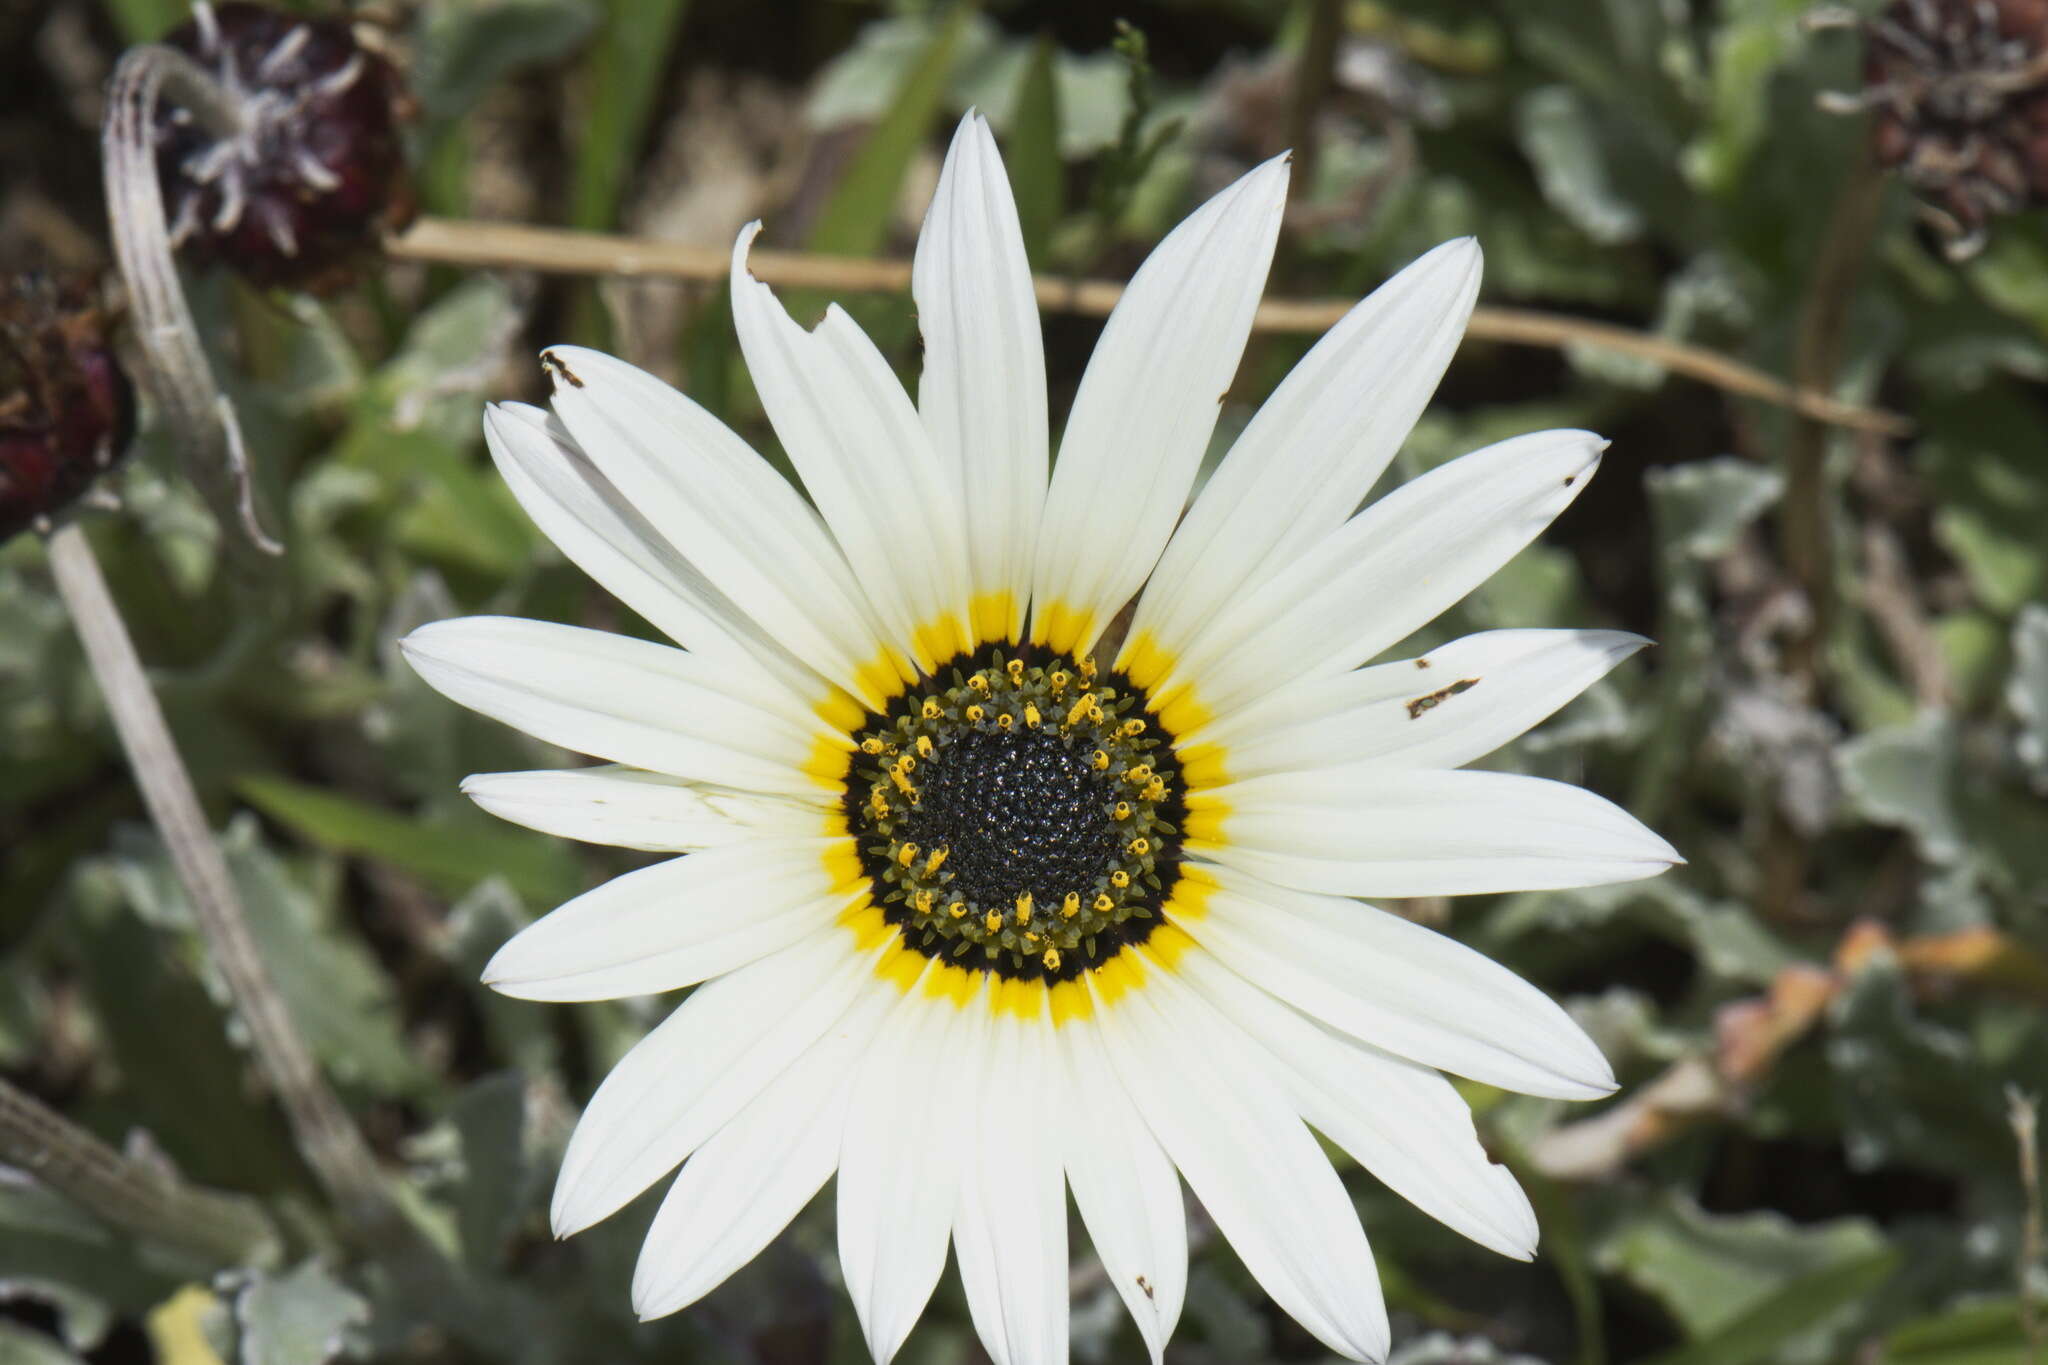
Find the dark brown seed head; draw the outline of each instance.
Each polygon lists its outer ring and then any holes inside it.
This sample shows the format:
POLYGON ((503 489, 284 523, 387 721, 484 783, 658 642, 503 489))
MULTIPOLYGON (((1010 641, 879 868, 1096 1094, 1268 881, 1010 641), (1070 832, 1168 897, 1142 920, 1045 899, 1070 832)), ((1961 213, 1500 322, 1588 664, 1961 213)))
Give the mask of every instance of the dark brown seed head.
POLYGON ((0 543, 26 529, 43 527, 78 498, 128 451, 134 428, 134 394, 115 357, 96 289, 88 279, 31 271, 10 276, 0 287, 0 543))
POLYGON ((1924 214, 1942 234, 1951 256, 1967 256, 1981 246, 1991 219, 2048 200, 2048 0, 1899 0, 1865 23, 1866 49, 1860 104, 1874 113, 1874 147, 1880 163, 1897 173, 1921 201, 1924 214))
POLYGON ((257 284, 329 292, 347 283, 386 232, 404 226, 413 212, 399 129, 407 98, 391 64, 359 43, 347 20, 307 18, 254 3, 228 3, 204 10, 164 39, 207 69, 246 113, 246 131, 220 138, 176 106, 160 106, 157 123, 158 165, 174 245, 199 264, 224 264, 257 284))

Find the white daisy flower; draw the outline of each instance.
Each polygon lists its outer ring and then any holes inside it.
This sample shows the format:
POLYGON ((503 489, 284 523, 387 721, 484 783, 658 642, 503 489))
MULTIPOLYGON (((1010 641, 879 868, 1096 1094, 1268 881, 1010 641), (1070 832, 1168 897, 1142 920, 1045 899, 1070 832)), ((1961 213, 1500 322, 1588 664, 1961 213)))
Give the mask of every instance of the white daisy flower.
POLYGON ((1343 1357, 1382 1360, 1389 1326, 1365 1233, 1312 1128, 1421 1209, 1495 1252, 1530 1258, 1537 1220, 1442 1071, 1533 1095, 1592 1099, 1615 1085, 1596 1045, 1544 994, 1454 940, 1355 899, 1575 887, 1651 876, 1679 859, 1667 843, 1601 797, 1537 777, 1459 770, 1550 714, 1644 643, 1613 631, 1491 630, 1410 659, 1360 666, 1444 611, 1532 540, 1585 485, 1604 443, 1577 430, 1507 440, 1437 468, 1353 515, 1425 405, 1460 337, 1477 291, 1481 253, 1469 239, 1439 246, 1360 304, 1297 365, 1181 515, 1250 329, 1283 212, 1287 161, 1268 161, 1202 207, 1152 253, 1105 325, 1051 467, 1041 332, 1013 201, 988 125, 971 114, 955 138, 917 248, 913 286, 926 360, 915 405, 863 331, 837 307, 806 332, 746 270, 751 224, 733 251, 732 306, 748 366, 805 494, 689 399, 616 359, 566 346, 545 352, 554 412, 506 403, 485 418, 491 453, 525 508, 567 555, 682 648, 549 623, 482 617, 431 624, 405 642, 415 668, 451 699, 611 766, 474 776, 466 789, 486 810, 550 834, 683 855, 622 876, 552 912, 503 946, 485 980, 529 1000, 593 1000, 697 987, 601 1084, 572 1136, 552 1206, 559 1235, 591 1226, 679 1167, 646 1240, 631 1293, 646 1318, 687 1307, 760 1251, 835 1173, 840 1263, 871 1352, 884 1363, 900 1348, 954 1250, 977 1332, 1002 1365, 1068 1359, 1068 1190, 1156 1362, 1182 1308, 1187 1268, 1182 1178, 1276 1303, 1343 1357), (1133 597, 1136 611, 1113 657, 1103 640, 1133 597))

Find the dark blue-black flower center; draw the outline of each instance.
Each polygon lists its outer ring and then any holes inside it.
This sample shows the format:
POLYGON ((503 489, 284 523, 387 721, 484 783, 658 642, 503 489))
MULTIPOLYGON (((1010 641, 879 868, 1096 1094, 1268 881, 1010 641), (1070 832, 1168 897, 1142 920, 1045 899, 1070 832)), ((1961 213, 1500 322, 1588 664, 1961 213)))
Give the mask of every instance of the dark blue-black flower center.
POLYGON ((955 967, 1008 977, 1064 981, 1145 940, 1159 921, 1179 873, 1179 828, 1185 813, 1174 746, 1129 680, 1063 656, 1001 646, 951 660, 870 717, 852 735, 857 747, 843 805, 848 826, 885 918, 914 950, 955 967))
POLYGON ((1091 895, 1118 848, 1118 827, 1111 814, 1118 796, 1108 775, 1091 767, 1088 750, 1079 750, 1067 735, 1041 727, 1028 729, 970 730, 938 747, 920 774, 918 803, 901 823, 899 837, 924 849, 947 848, 952 888, 978 906, 1012 906, 1021 894, 1056 905, 1068 893, 1091 895))

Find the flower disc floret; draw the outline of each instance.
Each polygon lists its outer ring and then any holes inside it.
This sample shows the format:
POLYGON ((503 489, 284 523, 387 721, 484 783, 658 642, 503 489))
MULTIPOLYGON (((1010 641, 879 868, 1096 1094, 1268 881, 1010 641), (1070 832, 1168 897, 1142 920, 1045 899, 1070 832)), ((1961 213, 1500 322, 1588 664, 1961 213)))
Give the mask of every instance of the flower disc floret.
POLYGON ((1177 876, 1182 786, 1170 739, 1125 678, 1100 675, 1092 660, 1053 655, 1033 661, 995 649, 978 658, 961 658, 906 692, 855 734, 858 750, 847 794, 847 816, 884 913, 909 945, 933 958, 1009 978, 1070 979, 1152 933, 1177 876))

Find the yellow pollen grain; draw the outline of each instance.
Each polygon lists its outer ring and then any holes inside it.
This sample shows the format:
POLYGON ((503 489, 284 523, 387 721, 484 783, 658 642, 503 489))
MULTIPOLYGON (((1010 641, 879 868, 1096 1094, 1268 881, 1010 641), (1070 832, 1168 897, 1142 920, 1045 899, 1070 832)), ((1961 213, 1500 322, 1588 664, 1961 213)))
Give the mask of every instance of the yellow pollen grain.
POLYGON ((1005 667, 1013 685, 1022 685, 1025 671, 1025 665, 1021 659, 1011 659, 1005 667))
POLYGON ((1062 723, 1063 728, 1070 728, 1088 715, 1089 709, 1093 704, 1092 696, 1083 695, 1068 711, 1062 723))
POLYGON ((1035 704, 1027 701, 1025 709, 1025 720, 1027 727, 1035 728, 1041 724, 1042 718, 1035 704))
POLYGON ((964 713, 967 720, 972 723, 980 723, 986 716, 986 709, 978 704, 969 704, 964 713))
POLYGON ((913 842, 905 842, 899 846, 895 857, 901 867, 909 867, 915 860, 919 851, 918 845, 913 842))
POLYGON ((1128 851, 1136 856, 1144 856, 1152 850, 1149 840, 1145 837, 1141 836, 1129 842, 1128 851))
POLYGON ((1107 913, 1113 910, 1115 905, 1113 898, 1106 893, 1098 893, 1093 902, 1093 908, 1100 913, 1107 913))
POLYGON ((1127 738, 1139 735, 1147 728, 1147 723, 1141 718, 1133 717, 1123 722, 1119 729, 1120 734, 1127 738))
POLYGON ((1014 716, 1007 711, 998 715, 996 722, 999 729, 1006 730, 1013 728, 1015 720, 1014 716))
POLYGON ((950 917, 957 920, 964 919, 968 912, 968 907, 964 901, 953 901, 947 908, 950 917))
POLYGON ((932 697, 928 697, 923 700, 920 709, 922 717, 928 720, 935 720, 943 717, 943 707, 937 699, 932 697))
POLYGON ((1090 760, 1092 766, 1098 771, 1105 771, 1110 766, 1111 760, 1110 755, 1104 750, 1098 749, 1092 752, 1090 760))
POLYGON ((1120 889, 1128 887, 1130 883, 1130 877, 1127 871, 1120 868, 1111 872, 1109 879, 1112 885, 1120 889))
POLYGON ((998 932, 1002 929, 1003 919, 999 912, 989 911, 984 918, 984 926, 987 932, 993 934, 998 932))
POLYGON ((916 796, 917 790, 907 779, 901 766, 894 766, 889 771, 889 775, 897 789, 906 796, 916 796))
POLYGON ((861 746, 862 752, 870 756, 876 756, 884 752, 884 743, 878 738, 870 736, 862 741, 861 746))
POLYGON ((1031 894, 1027 891, 1016 898, 1014 909, 1016 923, 1021 926, 1029 922, 1032 913, 1033 903, 1031 894))
POLYGON ((991 685, 984 674, 978 672, 967 679, 967 686, 979 694, 986 694, 990 691, 991 685))
POLYGON ((933 906, 934 894, 929 888, 917 892, 913 899, 913 904, 917 912, 921 914, 930 914, 933 906))
POLYGON ((1126 770, 1124 775, 1126 780, 1136 783, 1144 783, 1152 774, 1152 768, 1147 764, 1138 764, 1126 770))
POLYGON ((932 739, 927 735, 920 735, 917 740, 916 745, 918 752, 922 757, 930 758, 935 749, 932 739))
POLYGON ((928 858, 924 868, 924 875, 929 876, 935 873, 943 864, 949 855, 949 847, 941 846, 933 851, 928 858))
POLYGON ((1071 680, 1071 675, 1064 670, 1055 669, 1049 676, 1049 680, 1055 691, 1062 691, 1071 680))
POLYGON ((1049 971, 1058 970, 1061 960, 1059 951, 1055 948, 1047 948, 1041 958, 1042 966, 1049 971))
POLYGON ((1071 919, 1079 913, 1079 894, 1074 892, 1069 892, 1064 896, 1060 912, 1063 918, 1071 919))
POLYGON ((1132 806, 1127 801, 1118 801, 1113 809, 1113 817, 1119 821, 1127 820, 1132 813, 1132 806))

